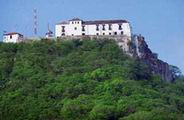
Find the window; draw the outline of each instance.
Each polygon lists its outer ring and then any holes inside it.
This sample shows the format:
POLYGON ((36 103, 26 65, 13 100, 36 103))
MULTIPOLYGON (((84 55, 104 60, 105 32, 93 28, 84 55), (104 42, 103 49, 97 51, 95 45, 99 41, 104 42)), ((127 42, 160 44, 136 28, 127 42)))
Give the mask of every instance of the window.
POLYGON ((114 32, 114 35, 117 35, 117 32, 114 32))
POLYGON ((77 27, 75 27, 74 30, 77 30, 77 27))
POLYGON ((113 25, 109 24, 109 30, 112 30, 112 26, 113 25))
POLYGON ((82 33, 83 37, 85 34, 86 33, 82 33))
POLYGON ((105 35, 105 33, 102 34, 105 35))
POLYGON ((99 31, 99 25, 96 25, 96 31, 99 31))
POLYGON ((62 36, 65 36, 65 33, 62 33, 62 36))
POLYGON ((65 26, 62 26, 62 32, 65 32, 65 26))
POLYGON ((125 32, 121 31, 121 35, 125 34, 123 33, 125 32))
POLYGON ((82 26, 82 31, 85 31, 85 26, 82 26))
POLYGON ((78 23, 79 25, 79 22, 78 23))
POLYGON ((99 34, 100 33, 96 33, 97 37, 99 34))
POLYGON ((111 35, 111 33, 108 34, 111 35))
POLYGON ((105 25, 101 25, 103 26, 102 29, 103 30, 105 30, 105 25))
POLYGON ((74 22, 71 23, 74 24, 74 22))
POLYGON ((123 25, 119 24, 119 30, 122 30, 122 26, 123 25))
POLYGON ((74 34, 71 35, 74 36, 74 34))
POLYGON ((12 35, 10 35, 10 39, 12 39, 12 35))

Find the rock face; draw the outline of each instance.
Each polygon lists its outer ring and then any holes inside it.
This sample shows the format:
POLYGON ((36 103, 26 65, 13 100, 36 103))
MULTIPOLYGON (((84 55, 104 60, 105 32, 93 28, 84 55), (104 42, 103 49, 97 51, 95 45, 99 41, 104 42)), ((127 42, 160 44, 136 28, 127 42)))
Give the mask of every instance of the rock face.
POLYGON ((141 60, 148 65, 148 66, 153 74, 155 74, 160 75, 162 79, 169 82, 173 82, 174 80, 174 75, 170 69, 170 65, 167 63, 159 59, 158 58, 157 54, 152 52, 149 48, 146 42, 145 41, 143 36, 139 35, 134 35, 129 42, 124 42, 127 41, 125 38, 121 40, 118 40, 121 42, 118 42, 119 46, 123 48, 127 54, 133 57, 137 58, 141 60), (125 45, 126 44, 128 45, 125 45))

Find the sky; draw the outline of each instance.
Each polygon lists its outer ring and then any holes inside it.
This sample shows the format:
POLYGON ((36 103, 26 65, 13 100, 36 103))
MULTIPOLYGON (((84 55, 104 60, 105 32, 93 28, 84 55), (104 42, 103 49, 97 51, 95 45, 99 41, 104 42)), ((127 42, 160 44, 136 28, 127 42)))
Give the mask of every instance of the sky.
POLYGON ((123 19, 127 20, 131 23, 132 29, 134 34, 140 34, 145 37, 146 41, 153 52, 158 53, 160 59, 171 64, 179 67, 184 74, 184 0, 0 0, 0 36, 2 39, 3 31, 12 32, 19 32, 28 37, 33 36, 33 25, 34 21, 33 16, 33 9, 37 9, 38 19, 38 36, 44 36, 47 29, 48 22, 53 32, 54 30, 55 24, 62 21, 71 19, 75 17, 78 17, 84 20, 114 19, 123 19))

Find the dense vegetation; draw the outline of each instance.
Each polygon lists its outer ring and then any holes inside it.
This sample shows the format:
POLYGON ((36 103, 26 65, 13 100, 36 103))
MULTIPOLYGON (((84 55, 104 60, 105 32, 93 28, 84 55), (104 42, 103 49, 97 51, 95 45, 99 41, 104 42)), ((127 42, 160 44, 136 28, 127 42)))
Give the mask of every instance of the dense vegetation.
POLYGON ((96 40, 92 41, 88 40, 81 41, 77 40, 69 41, 61 41, 44 40, 27 43, 13 44, 0 44, 0 119, 3 120, 176 120, 174 119, 182 120, 184 117, 184 80, 179 80, 174 83, 167 83, 162 81, 158 76, 154 76, 149 73, 149 69, 144 64, 137 60, 130 58, 123 53, 113 41, 109 40, 96 40))

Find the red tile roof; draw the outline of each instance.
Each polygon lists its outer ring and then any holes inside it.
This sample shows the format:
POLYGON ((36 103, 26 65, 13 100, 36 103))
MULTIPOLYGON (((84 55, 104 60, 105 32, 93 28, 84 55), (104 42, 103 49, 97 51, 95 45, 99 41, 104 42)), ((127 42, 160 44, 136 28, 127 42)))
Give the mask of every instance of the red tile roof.
POLYGON ((68 21, 83 21, 79 18, 74 18, 70 20, 68 21))
MULTIPOLYGON (((108 24, 121 23, 128 23, 128 21, 124 20, 119 19, 121 20, 102 20, 88 21, 84 21, 78 18, 74 18, 68 21, 73 21, 80 20, 83 22, 81 23, 86 25, 97 24, 108 24)), ((69 22, 63 21, 63 22, 57 24, 69 24, 69 22)))
POLYGON ((17 32, 10 32, 8 33, 4 33, 4 35, 13 35, 17 34, 21 36, 23 36, 23 35, 17 32))
POLYGON ((69 24, 69 22, 67 21, 63 21, 59 23, 57 24, 69 24))
POLYGON ((128 21, 124 20, 98 20, 94 21, 83 21, 83 24, 89 25, 92 24, 108 24, 121 23, 128 23, 128 21))

